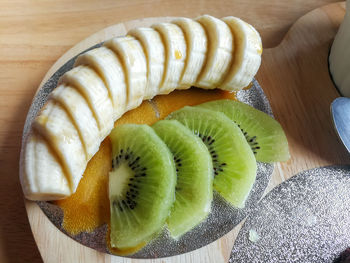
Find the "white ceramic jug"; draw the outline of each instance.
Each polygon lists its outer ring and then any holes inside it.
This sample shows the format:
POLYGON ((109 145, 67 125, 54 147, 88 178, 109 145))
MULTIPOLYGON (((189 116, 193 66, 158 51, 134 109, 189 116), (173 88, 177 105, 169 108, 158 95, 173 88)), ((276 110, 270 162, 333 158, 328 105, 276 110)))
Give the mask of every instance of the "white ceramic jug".
POLYGON ((329 60, 330 71, 334 81, 338 89, 342 95, 346 97, 350 97, 350 0, 347 0, 346 5, 346 13, 343 21, 338 31, 334 41, 332 45, 329 60))

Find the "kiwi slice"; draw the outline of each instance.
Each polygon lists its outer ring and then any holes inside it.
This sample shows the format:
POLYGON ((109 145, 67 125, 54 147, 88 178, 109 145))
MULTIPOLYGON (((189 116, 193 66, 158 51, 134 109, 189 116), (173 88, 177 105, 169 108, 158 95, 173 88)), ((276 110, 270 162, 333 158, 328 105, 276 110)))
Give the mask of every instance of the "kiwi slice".
POLYGON ((267 162, 287 161, 290 157, 286 136, 280 124, 274 119, 265 113, 254 108, 242 102, 230 100, 217 100, 198 105, 198 107, 209 109, 222 112, 239 126, 251 147, 255 155, 257 161, 267 162))
POLYGON ((149 241, 153 236, 161 231, 170 212, 171 207, 174 201, 176 180, 176 173, 172 155, 165 143, 160 139, 152 128, 146 125, 125 124, 115 127, 110 135, 112 143, 112 170, 109 175, 109 192, 111 219, 111 233, 110 238, 111 246, 121 249, 132 248, 149 241))
POLYGON ((204 219, 205 219, 210 211, 213 194, 212 183, 213 185, 213 169, 211 157, 204 143, 187 128, 179 122, 175 120, 161 120, 152 126, 158 135, 165 143, 172 153, 176 168, 177 176, 177 181, 175 193, 175 202, 170 215, 167 220, 168 227, 173 238, 177 239, 200 223, 204 219))
POLYGON ((257 167, 255 158, 253 153, 243 134, 238 126, 222 113, 202 108, 187 106, 174 112, 167 117, 169 119, 176 119, 191 130, 195 134, 200 137, 207 147, 212 158, 214 175, 214 189, 229 202, 234 206, 239 208, 243 208, 246 200, 255 180, 257 167))

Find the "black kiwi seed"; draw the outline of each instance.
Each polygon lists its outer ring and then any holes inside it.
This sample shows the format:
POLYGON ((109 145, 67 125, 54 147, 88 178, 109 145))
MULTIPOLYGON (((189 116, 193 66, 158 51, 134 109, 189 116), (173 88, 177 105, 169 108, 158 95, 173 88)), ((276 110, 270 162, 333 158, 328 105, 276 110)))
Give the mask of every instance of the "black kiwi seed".
POLYGON ((224 171, 224 168, 222 167, 226 166, 226 163, 220 163, 219 160, 217 152, 216 152, 213 144, 215 141, 215 139, 210 136, 199 136, 203 139, 202 140, 206 145, 212 158, 213 164, 213 168, 214 176, 218 175, 219 173, 224 171))
POLYGON ((134 161, 129 164, 130 167, 134 166, 140 159, 139 155, 134 161))
POLYGON ((128 209, 134 209, 137 205, 136 199, 139 193, 137 190, 139 187, 140 180, 137 179, 147 176, 146 172, 147 168, 140 165, 140 161, 141 157, 136 155, 128 148, 125 150, 121 149, 119 153, 116 158, 112 162, 112 168, 114 169, 118 167, 121 163, 126 162, 129 167, 134 171, 134 175, 129 178, 128 186, 129 188, 125 193, 125 195, 118 200, 113 202, 113 206, 118 209, 122 212, 128 209))
POLYGON ((238 126, 241 130, 245 137, 252 150, 254 154, 257 154, 257 150, 258 150, 262 147, 260 147, 258 142, 257 140, 257 136, 249 136, 247 132, 242 129, 238 123, 238 126))
MULTIPOLYGON (((178 157, 174 155, 174 160, 176 171, 176 175, 177 177, 180 169, 180 168, 182 165, 181 160, 182 162, 181 158, 178 157)), ((182 189, 178 186, 176 186, 175 189, 175 191, 179 191, 182 189)))
MULTIPOLYGON (((174 159, 176 171, 176 175, 177 177, 180 170, 180 168, 182 165, 181 160, 182 162, 181 158, 177 157, 178 156, 174 156, 174 159)), ((176 191, 180 191, 182 189, 178 186, 176 186, 175 189, 176 191)))

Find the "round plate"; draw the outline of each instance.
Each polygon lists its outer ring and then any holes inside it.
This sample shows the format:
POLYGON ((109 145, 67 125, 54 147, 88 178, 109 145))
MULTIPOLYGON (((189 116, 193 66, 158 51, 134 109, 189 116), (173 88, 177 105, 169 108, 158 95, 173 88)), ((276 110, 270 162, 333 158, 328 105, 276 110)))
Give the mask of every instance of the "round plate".
MULTIPOLYGON (((152 258, 167 257, 186 253, 202 247, 218 239, 230 231, 244 219, 252 208, 261 198, 267 186, 274 168, 273 164, 268 164, 258 163, 257 179, 248 198, 244 209, 236 209, 232 207, 224 201, 215 193, 211 211, 207 219, 198 226, 186 234, 176 241, 171 238, 166 229, 158 237, 138 252, 127 257, 136 258, 152 258)), ((62 227, 63 213, 59 207, 47 202, 36 202, 40 207, 52 223, 60 230, 78 242, 84 245, 105 253, 109 253, 106 242, 107 225, 104 225, 98 228, 93 232, 89 233, 84 232, 77 235, 73 236, 66 232, 62 227)), ((43 86, 38 91, 34 98, 28 113, 24 128, 23 137, 24 142, 29 131, 32 121, 45 103, 51 91, 56 87, 58 79, 67 71, 73 67, 76 58, 79 54, 67 62, 53 74, 43 86)), ((237 95, 239 100, 267 113, 272 115, 271 107, 263 91, 255 79, 252 86, 249 90, 239 91, 237 95)), ((84 51, 84 52, 102 45, 98 44, 84 51)))
POLYGON ((250 262, 255 263, 261 262, 270 263, 279 262, 292 263, 296 262, 311 263, 332 263, 350 244, 350 211, 349 207, 350 201, 350 166, 329 166, 305 171, 284 182, 270 192, 263 200, 259 202, 254 210, 247 219, 235 242, 229 262, 242 263, 250 262), (252 238, 253 232, 256 238, 252 238))

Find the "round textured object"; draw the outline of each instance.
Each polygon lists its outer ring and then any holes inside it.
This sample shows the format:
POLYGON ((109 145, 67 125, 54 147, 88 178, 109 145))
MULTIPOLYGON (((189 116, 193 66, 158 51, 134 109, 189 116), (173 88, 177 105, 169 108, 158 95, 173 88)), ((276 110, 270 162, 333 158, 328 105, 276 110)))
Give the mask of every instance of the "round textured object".
POLYGON ((350 244, 350 166, 330 166, 317 168, 302 172, 276 187, 258 203, 240 231, 233 248, 229 263, 263 262, 267 263, 278 262, 292 263, 296 262, 311 263, 316 262, 321 263, 325 262, 332 263, 350 244))

